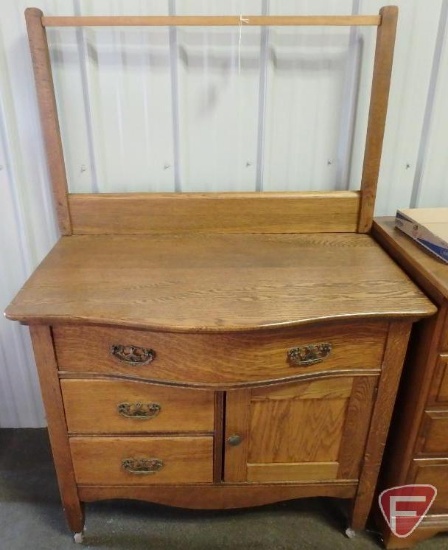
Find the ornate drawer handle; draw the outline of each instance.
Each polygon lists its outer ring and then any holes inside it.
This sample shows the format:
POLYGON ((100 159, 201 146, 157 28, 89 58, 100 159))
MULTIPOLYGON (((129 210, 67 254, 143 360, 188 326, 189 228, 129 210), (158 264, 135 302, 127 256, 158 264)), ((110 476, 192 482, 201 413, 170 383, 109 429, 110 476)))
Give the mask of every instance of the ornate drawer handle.
POLYGON ((120 415, 126 418, 139 419, 143 420, 155 418, 160 412, 161 410, 161 405, 154 403, 128 403, 124 402, 117 405, 117 410, 120 415))
POLYGON ((287 353, 289 363, 293 366, 310 366, 324 361, 330 354, 332 350, 332 345, 329 343, 320 343, 316 344, 311 344, 290 349, 287 353))
POLYGON ((127 458, 122 460, 122 466, 125 471, 132 474, 139 475, 143 475, 154 474, 161 470, 164 465, 162 460, 157 458, 127 458))
POLYGON ((144 365, 148 364, 154 360, 156 355, 154 350, 130 345, 112 345, 110 349, 111 354, 116 358, 121 361, 131 365, 144 365))

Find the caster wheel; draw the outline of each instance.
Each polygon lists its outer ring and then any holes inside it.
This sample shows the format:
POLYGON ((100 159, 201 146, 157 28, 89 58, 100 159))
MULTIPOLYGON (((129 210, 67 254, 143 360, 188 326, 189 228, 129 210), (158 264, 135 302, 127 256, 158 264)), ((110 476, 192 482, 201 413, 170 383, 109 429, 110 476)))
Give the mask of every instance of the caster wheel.
POLYGON ((356 533, 352 528, 348 527, 345 531, 346 536, 350 539, 352 539, 356 537, 356 533))
POLYGON ((84 533, 82 532, 76 532, 78 533, 74 533, 74 542, 78 544, 82 544, 83 542, 84 537, 84 533))

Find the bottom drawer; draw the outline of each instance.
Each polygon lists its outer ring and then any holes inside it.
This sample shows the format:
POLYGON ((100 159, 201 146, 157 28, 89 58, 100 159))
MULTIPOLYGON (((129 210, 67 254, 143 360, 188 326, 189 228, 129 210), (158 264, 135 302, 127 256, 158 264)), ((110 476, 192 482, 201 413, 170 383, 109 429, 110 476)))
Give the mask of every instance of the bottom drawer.
POLYGON ((430 514, 439 513, 448 513, 448 458, 446 459, 417 459, 413 460, 411 477, 412 483, 419 484, 429 484, 434 486, 437 490, 437 496, 429 512, 430 514))
POLYGON ((71 437, 70 445, 77 484, 102 485, 133 485, 181 483, 213 482, 213 437, 71 437))

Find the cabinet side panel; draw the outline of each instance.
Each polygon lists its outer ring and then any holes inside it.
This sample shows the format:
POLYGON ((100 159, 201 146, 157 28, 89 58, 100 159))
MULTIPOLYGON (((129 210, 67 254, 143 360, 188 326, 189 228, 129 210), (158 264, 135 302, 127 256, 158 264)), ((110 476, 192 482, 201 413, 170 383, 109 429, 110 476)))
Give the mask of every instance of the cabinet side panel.
POLYGON ((403 379, 398 396, 393 419, 385 463, 381 476, 381 487, 385 489, 391 487, 403 484, 408 482, 408 473, 416 445, 420 426, 420 421, 424 413, 437 360, 437 350, 443 324, 446 314, 446 309, 444 305, 437 315, 421 321, 414 326, 403 374, 403 379))
POLYGON ((382 371, 378 387, 377 397, 374 408, 359 482, 357 495, 354 503, 351 527, 356 530, 364 528, 372 503, 375 492, 375 488, 388 432, 405 355, 412 323, 408 321, 398 321, 391 323, 383 361, 382 371))
POLYGON ((57 366, 54 351, 50 327, 41 325, 30 326, 31 335, 48 425, 49 434, 59 487, 68 523, 71 529, 76 532, 82 532, 84 524, 84 513, 78 496, 67 431, 65 420, 65 413, 59 383, 57 366))
POLYGON ((356 479, 358 478, 370 423, 372 408, 374 404, 375 392, 377 384, 377 377, 361 377, 354 379, 352 393, 348 404, 347 413, 347 418, 342 439, 339 457, 340 468, 338 474, 338 478, 343 479, 356 479))

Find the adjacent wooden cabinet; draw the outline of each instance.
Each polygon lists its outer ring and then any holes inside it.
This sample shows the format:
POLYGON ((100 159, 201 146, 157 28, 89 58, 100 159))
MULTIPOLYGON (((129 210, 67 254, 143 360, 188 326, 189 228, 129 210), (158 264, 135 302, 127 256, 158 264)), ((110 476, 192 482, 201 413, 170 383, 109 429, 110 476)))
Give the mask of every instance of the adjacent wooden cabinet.
POLYGON ((399 264, 419 285, 439 307, 437 316, 421 321, 414 331, 404 371, 380 485, 380 489, 407 484, 431 484, 437 488, 437 496, 427 515, 413 533, 407 538, 397 538, 381 520, 381 524, 387 548, 407 548, 419 541, 432 536, 441 531, 448 531, 448 371, 447 367, 448 353, 448 266, 427 252, 394 227, 394 218, 379 218, 374 222, 373 235, 399 264))

